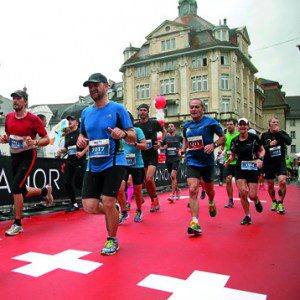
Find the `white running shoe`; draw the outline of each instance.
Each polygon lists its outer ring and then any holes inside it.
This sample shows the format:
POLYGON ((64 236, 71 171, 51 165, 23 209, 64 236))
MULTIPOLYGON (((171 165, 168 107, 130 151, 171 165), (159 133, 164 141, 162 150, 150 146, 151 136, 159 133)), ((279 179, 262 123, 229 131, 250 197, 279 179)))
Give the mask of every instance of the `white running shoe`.
POLYGON ((24 231, 22 227, 23 226, 19 226, 15 224, 12 224, 12 225, 5 233, 6 236, 12 236, 22 233, 24 231))

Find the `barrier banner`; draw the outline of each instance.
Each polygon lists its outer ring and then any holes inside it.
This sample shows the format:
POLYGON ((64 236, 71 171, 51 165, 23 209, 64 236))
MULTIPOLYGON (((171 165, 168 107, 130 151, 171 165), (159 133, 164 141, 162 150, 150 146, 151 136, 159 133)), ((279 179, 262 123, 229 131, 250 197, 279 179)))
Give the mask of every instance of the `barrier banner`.
MULTIPOLYGON (((65 200, 67 197, 64 185, 64 169, 66 165, 66 160, 62 159, 46 158, 37 158, 35 165, 27 180, 27 183, 30 187, 41 188, 48 184, 52 185, 53 193, 54 200, 65 200)), ((13 204, 12 189, 12 178, 11 161, 10 157, 0 157, 0 206, 9 205, 13 204)), ((164 163, 159 163, 155 175, 155 180, 157 187, 171 185, 171 179, 164 163)), ((178 183, 182 183, 186 181, 186 169, 185 165, 181 165, 178 171, 178 183)), ((41 196, 26 198, 24 202, 27 203, 39 202, 43 200, 41 196)), ((76 190, 76 195, 80 197, 81 193, 81 190, 76 190)))

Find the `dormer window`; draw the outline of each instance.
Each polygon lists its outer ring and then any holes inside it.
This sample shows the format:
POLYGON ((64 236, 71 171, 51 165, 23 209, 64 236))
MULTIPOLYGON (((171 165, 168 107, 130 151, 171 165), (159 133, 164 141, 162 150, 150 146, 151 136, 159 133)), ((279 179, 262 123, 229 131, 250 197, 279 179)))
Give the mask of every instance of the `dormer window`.
POLYGON ((175 38, 170 39, 161 41, 161 47, 162 51, 167 51, 176 49, 176 42, 175 38))
POLYGON ((121 98, 123 94, 123 90, 122 87, 119 87, 117 90, 117 97, 120 98, 121 98))

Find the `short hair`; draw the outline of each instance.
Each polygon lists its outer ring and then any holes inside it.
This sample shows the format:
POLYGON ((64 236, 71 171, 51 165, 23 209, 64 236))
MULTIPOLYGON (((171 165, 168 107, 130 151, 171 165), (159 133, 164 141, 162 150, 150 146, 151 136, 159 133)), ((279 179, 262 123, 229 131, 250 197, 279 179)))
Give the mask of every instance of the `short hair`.
POLYGON ((235 126, 236 124, 237 126, 237 119, 233 118, 229 118, 226 122, 226 123, 229 122, 233 122, 235 126))
POLYGON ((193 99, 189 101, 189 105, 190 105, 192 101, 199 101, 201 105, 201 107, 205 110, 206 107, 205 106, 202 100, 198 99, 193 99))
POLYGON ((42 114, 38 114, 37 117, 38 117, 42 120, 45 120, 46 118, 46 116, 42 114))
POLYGON ((270 127, 271 122, 273 119, 277 119, 279 122, 279 118, 278 117, 274 115, 275 116, 273 116, 268 120, 268 124, 270 127))

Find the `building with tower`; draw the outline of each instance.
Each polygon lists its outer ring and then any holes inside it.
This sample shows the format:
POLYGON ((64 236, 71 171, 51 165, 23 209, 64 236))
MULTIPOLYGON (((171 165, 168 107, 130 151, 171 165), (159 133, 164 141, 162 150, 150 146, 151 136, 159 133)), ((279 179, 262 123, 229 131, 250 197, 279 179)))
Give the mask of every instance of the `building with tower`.
POLYGON ((251 122, 250 126, 261 132, 263 128, 262 119, 262 100, 256 101, 255 92, 255 81, 254 74, 258 71, 251 61, 248 50, 250 39, 246 27, 229 28, 225 19, 216 26, 197 15, 197 0, 179 0, 178 5, 178 16, 174 21, 166 20, 147 35, 145 43, 139 48, 130 46, 124 50, 124 62, 120 69, 123 74, 123 84, 124 104, 137 118, 137 107, 142 103, 147 103, 151 106, 150 114, 155 115, 154 100, 157 95, 162 95, 167 99, 166 114, 166 122, 183 123, 189 115, 189 100, 194 99, 200 99, 204 101, 207 114, 218 119, 221 123, 226 121, 229 117, 246 117, 251 122))

